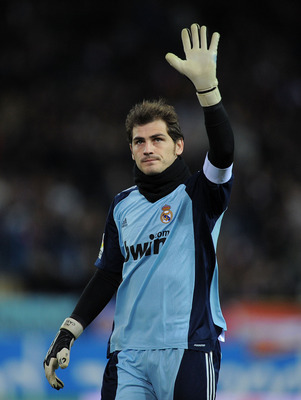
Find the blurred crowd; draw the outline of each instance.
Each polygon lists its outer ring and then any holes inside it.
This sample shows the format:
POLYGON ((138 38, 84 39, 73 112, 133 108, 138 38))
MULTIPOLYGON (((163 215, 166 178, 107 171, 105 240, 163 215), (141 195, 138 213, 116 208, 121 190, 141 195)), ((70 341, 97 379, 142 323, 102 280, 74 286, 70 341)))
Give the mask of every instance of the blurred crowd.
POLYGON ((169 50, 183 57, 180 33, 182 28, 196 22, 207 25, 210 35, 215 29, 221 33, 218 61, 218 77, 223 100, 231 120, 236 138, 235 183, 229 210, 225 216, 219 244, 220 283, 223 300, 274 298, 301 301, 301 165, 299 157, 301 141, 300 128, 301 95, 300 56, 297 3, 267 1, 264 5, 216 2, 160 2, 155 0, 124 2, 112 2, 104 7, 90 0, 83 3, 53 0, 11 0, 3 3, 1 31, 3 40, 0 57, 1 88, 0 105, 0 291, 80 292, 93 273, 108 209, 114 195, 133 184, 132 171, 133 166, 125 136, 124 121, 130 107, 144 98, 164 97, 176 107, 185 137, 185 159, 193 172, 201 167, 207 146, 202 114, 190 82, 171 68, 163 58, 169 50))

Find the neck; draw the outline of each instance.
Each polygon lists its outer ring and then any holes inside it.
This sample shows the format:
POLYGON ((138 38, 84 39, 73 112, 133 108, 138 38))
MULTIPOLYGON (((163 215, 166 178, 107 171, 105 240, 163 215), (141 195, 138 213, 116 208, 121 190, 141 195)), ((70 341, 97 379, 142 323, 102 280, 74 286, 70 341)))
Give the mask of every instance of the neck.
POLYGON ((148 201, 154 202, 165 196, 170 193, 174 190, 181 184, 185 182, 190 175, 189 170, 183 159, 179 156, 174 162, 174 163, 161 173, 152 175, 145 175, 135 164, 134 175, 135 179, 135 183, 138 187, 141 194, 145 196, 148 201))

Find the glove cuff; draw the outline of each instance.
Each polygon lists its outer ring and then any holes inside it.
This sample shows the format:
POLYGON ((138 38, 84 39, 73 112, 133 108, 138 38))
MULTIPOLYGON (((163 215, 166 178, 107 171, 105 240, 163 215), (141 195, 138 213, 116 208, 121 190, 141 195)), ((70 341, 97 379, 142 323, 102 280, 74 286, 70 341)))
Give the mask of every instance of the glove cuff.
POLYGON ((72 333, 76 339, 81 335, 84 329, 82 325, 76 320, 72 318, 66 318, 60 328, 61 329, 65 329, 72 333))
POLYGON ((216 87, 212 90, 204 92, 199 92, 199 90, 196 94, 201 106, 206 107, 212 106, 220 102, 221 100, 221 96, 218 87, 216 87))

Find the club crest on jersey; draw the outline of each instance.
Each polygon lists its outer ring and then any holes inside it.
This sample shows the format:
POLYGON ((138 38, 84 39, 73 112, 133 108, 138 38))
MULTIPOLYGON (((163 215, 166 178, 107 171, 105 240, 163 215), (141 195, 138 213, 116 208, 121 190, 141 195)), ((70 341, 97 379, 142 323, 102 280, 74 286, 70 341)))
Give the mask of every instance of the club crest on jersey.
POLYGON ((162 207, 162 212, 160 216, 160 219, 162 223, 167 224, 172 221, 173 215, 173 214, 171 210, 171 206, 170 206, 166 204, 162 207))

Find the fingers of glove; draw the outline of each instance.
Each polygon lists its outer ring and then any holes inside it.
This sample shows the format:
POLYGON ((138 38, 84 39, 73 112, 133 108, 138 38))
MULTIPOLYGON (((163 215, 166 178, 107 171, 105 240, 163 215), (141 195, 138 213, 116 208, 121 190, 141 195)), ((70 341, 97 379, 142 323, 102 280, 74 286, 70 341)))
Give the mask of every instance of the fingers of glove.
POLYGON ((186 28, 182 30, 181 35, 183 46, 184 52, 186 55, 187 57, 187 53, 191 50, 192 46, 191 47, 190 31, 186 28))
MULTIPOLYGON (((199 34, 200 28, 202 33, 202 28, 204 28, 205 27, 199 28, 201 27, 197 24, 195 23, 191 25, 191 31, 192 43, 192 47, 198 49, 200 48, 200 36, 199 34)), ((201 42, 202 46, 206 45, 207 44, 203 44, 202 40, 203 40, 201 37, 201 42)), ((206 39, 206 34, 205 37, 206 39)))
POLYGON ((220 37, 220 34, 216 32, 214 32, 212 36, 210 45, 209 50, 213 52, 213 53, 217 53, 217 50, 220 37))
POLYGON ((45 362, 44 364, 45 374, 47 379, 49 383, 53 388, 58 390, 63 388, 64 386, 63 382, 56 376, 55 371, 58 367, 58 362, 56 358, 51 358, 48 366, 45 362))
POLYGON ((201 48, 205 50, 207 50, 207 28, 204 24, 203 27, 202 25, 200 29, 201 43, 201 48))

